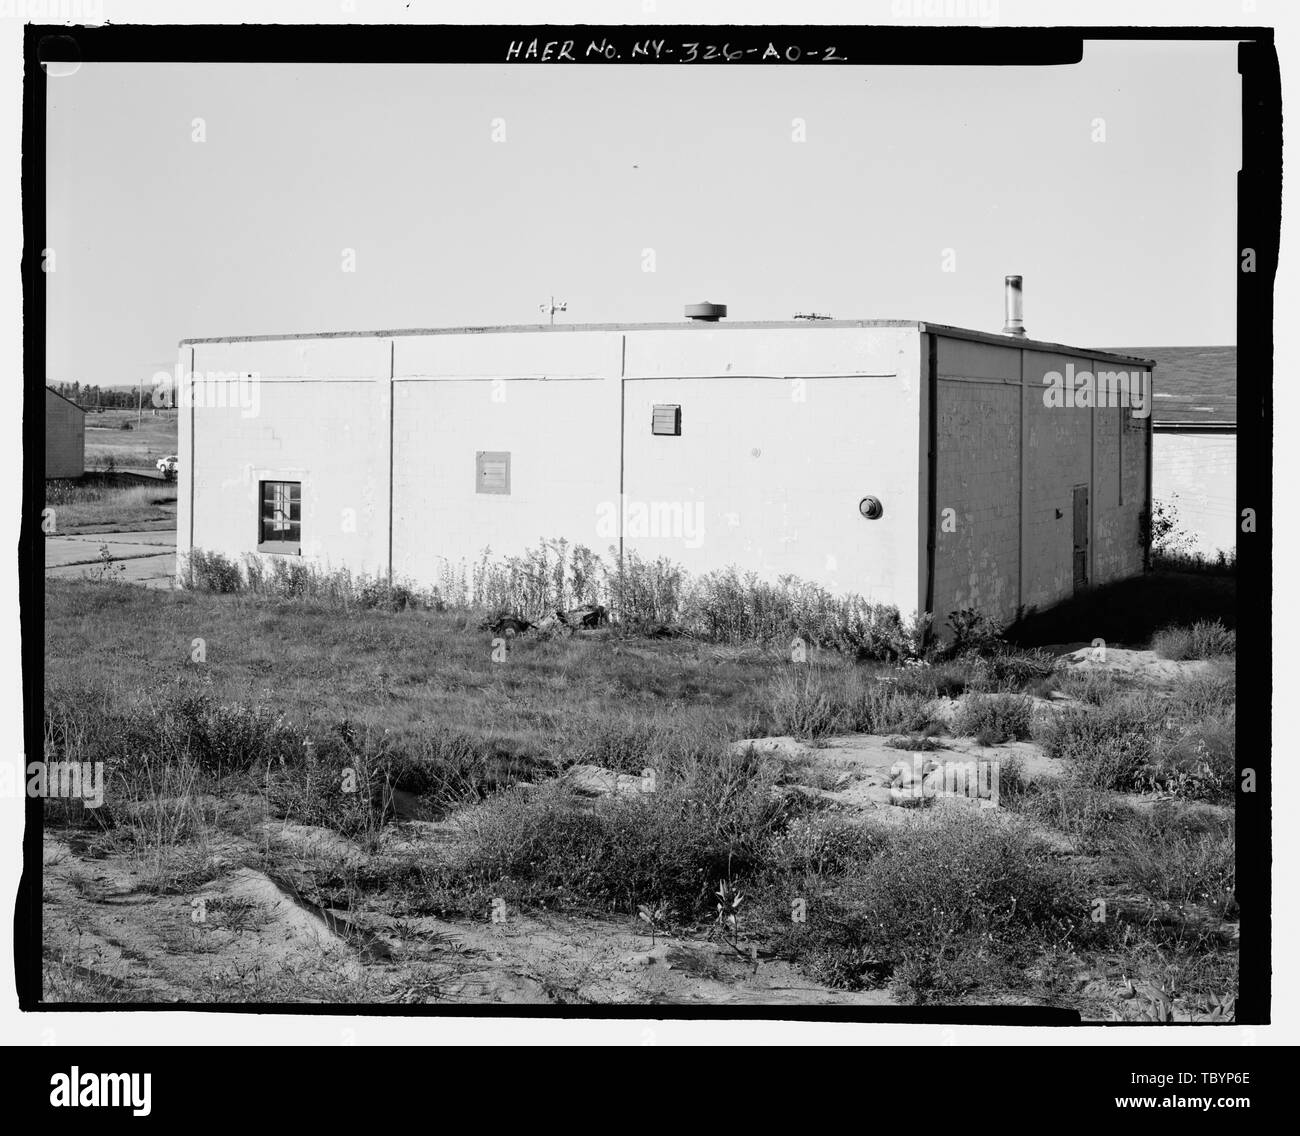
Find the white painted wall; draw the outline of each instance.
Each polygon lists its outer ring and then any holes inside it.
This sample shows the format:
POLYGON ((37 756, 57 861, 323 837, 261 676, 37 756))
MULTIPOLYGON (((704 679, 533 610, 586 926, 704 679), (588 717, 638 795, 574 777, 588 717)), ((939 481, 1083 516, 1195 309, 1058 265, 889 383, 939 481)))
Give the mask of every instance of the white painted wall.
POLYGON ((552 334, 443 335, 397 339, 395 350, 394 570, 396 575, 439 584, 445 571, 466 571, 490 548, 493 557, 517 554, 545 539, 563 538, 603 554, 618 535, 598 532, 599 504, 617 500, 619 471, 619 394, 623 336, 609 331, 552 334), (511 483, 509 495, 478 493, 475 478, 478 451, 510 453, 511 483))
POLYGON ((1236 540, 1236 434, 1178 433, 1157 432, 1154 437, 1153 493, 1156 500, 1171 503, 1176 507, 1180 526, 1193 538, 1193 549, 1209 555, 1234 549, 1236 540))
POLYGON ((917 605, 919 568, 920 338, 915 328, 744 331, 629 334, 624 415, 626 547, 648 558, 663 556, 697 572, 733 565, 769 580, 791 573, 837 592, 855 592, 913 613, 917 605), (679 437, 653 435, 650 426, 655 404, 681 405, 682 431, 679 437), (857 506, 867 494, 881 499, 885 513, 877 520, 864 520, 857 506))
POLYGON ((185 382, 179 409, 179 460, 178 550, 185 553, 191 546, 237 558, 257 552, 259 480, 289 480, 302 482, 303 556, 328 567, 371 573, 386 571, 388 496, 388 382, 390 347, 388 340, 355 338, 313 341, 195 344, 192 364, 182 348, 182 368, 201 377, 200 383, 185 382), (196 392, 189 406, 184 403, 191 388, 196 392))
POLYGON ((324 565, 373 574, 388 571, 389 402, 392 397, 392 568, 395 575, 434 585, 471 568, 486 548, 499 557, 559 536, 604 554, 620 536, 620 461, 629 501, 645 503, 658 520, 652 534, 634 523, 626 539, 639 553, 668 556, 696 572, 733 564, 773 580, 785 572, 915 610, 919 575, 920 352, 916 328, 709 329, 478 333, 195 344, 181 349, 181 370, 226 377, 181 411, 179 549, 198 547, 241 558, 257 546, 257 481, 282 478, 303 482, 303 555, 324 565), (475 457, 480 450, 511 454, 511 493, 502 496, 476 492, 475 457), (651 437, 648 408, 656 401, 681 402, 686 426, 681 438, 651 437), (868 522, 857 511, 867 493, 883 500, 884 517, 868 522))

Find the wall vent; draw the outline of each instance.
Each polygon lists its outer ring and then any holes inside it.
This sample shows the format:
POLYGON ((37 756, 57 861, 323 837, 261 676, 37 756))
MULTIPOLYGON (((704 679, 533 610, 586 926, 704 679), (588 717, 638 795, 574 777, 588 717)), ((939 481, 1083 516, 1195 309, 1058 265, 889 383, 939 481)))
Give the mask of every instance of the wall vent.
POLYGON ((652 416, 652 434, 666 436, 681 436, 681 405, 654 405, 652 416))
POLYGON ((510 452, 498 452, 478 451, 476 457, 476 492, 488 494, 510 494, 510 452))

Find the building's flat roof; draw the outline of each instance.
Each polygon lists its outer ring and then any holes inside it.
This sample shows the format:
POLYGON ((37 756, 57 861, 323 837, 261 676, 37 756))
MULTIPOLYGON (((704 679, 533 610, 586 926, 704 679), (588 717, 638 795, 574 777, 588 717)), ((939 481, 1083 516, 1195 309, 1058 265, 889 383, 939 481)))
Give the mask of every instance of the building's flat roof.
POLYGON ((1150 369, 1155 363, 1151 359, 1104 349, 1086 348, 915 320, 880 319, 846 320, 747 321, 722 320, 717 322, 689 320, 659 323, 607 323, 476 326, 349 331, 187 338, 180 341, 179 346, 225 343, 240 343, 351 338, 386 338, 443 335, 473 335, 533 333, 554 334, 590 332, 674 331, 699 333, 713 331, 848 328, 908 327, 950 338, 964 339, 1009 347, 1109 360, 1150 369))

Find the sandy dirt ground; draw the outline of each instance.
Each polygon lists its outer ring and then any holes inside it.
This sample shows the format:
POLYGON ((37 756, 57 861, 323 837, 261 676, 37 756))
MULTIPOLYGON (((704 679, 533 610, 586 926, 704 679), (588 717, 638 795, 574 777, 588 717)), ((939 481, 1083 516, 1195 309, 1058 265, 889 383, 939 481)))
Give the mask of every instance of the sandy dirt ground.
MULTIPOLYGON (((381 909, 347 910, 325 906, 319 881, 328 882, 366 858, 360 848, 329 830, 269 821, 254 838, 229 838, 206 851, 228 865, 219 877, 193 888, 162 895, 141 888, 145 866, 115 855, 90 859, 85 850, 52 834, 45 841, 44 894, 47 998, 72 1001, 91 988, 99 1000, 161 1002, 357 1001, 381 1003, 880 1005, 893 1001, 885 991, 845 992, 817 986, 781 959, 743 956, 728 944, 700 937, 651 936, 628 920, 597 920, 504 911, 501 922, 394 916, 381 909)), ((446 851, 447 826, 428 822, 403 822, 386 829, 380 855, 436 856, 446 851)))

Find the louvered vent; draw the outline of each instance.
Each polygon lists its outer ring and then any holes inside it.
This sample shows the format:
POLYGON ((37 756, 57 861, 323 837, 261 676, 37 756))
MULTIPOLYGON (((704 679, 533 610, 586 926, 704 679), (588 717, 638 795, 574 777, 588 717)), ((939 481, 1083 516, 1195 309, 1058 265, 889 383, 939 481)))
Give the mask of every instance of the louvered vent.
POLYGON ((653 435, 677 436, 681 435, 681 405, 654 405, 652 419, 652 431, 653 435))
POLYGON ((478 493, 497 494, 510 494, 510 452, 491 452, 479 451, 476 456, 476 489, 478 493))

